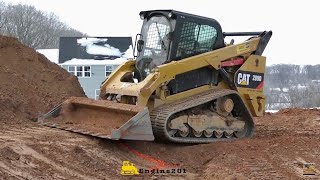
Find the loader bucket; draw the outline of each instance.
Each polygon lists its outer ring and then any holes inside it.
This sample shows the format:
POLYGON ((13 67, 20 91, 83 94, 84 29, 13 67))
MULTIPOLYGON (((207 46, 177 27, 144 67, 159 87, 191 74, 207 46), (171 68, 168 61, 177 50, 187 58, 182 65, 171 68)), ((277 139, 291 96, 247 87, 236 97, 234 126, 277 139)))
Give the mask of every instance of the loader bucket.
POLYGON ((38 122, 46 126, 53 127, 65 130, 98 137, 115 140, 123 139, 153 141, 154 139, 148 108, 144 107, 140 107, 135 105, 123 104, 110 101, 100 100, 96 100, 80 97, 72 97, 53 109, 43 116, 39 117, 38 122))

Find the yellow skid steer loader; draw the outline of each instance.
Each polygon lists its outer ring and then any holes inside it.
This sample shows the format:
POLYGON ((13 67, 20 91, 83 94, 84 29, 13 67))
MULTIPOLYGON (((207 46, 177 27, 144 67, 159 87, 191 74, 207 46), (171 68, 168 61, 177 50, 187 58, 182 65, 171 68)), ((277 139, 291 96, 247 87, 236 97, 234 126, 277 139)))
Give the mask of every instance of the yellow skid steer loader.
POLYGON ((39 118, 39 122, 47 126, 108 139, 116 140, 123 139, 152 141, 156 138, 168 141, 182 143, 205 143, 230 139, 249 137, 253 134, 254 125, 253 117, 264 115, 265 105, 265 97, 263 93, 263 88, 266 59, 262 54, 272 35, 272 31, 254 32, 223 32, 219 23, 213 19, 171 10, 140 11, 140 16, 143 21, 141 33, 136 36, 134 52, 135 59, 129 60, 120 66, 102 83, 100 91, 100 100, 95 100, 79 97, 72 97, 46 114, 39 118), (227 43, 223 39, 227 36, 249 36, 249 39, 239 44, 227 43))

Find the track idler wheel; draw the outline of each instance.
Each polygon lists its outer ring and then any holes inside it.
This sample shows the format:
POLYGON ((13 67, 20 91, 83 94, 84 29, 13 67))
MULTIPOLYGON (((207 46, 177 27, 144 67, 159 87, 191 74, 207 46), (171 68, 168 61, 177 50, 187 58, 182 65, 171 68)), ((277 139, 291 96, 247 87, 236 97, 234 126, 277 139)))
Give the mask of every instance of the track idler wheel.
POLYGON ((248 126, 247 123, 245 123, 244 128, 242 131, 235 131, 234 133, 235 137, 240 138, 242 138, 246 136, 248 130, 248 126))

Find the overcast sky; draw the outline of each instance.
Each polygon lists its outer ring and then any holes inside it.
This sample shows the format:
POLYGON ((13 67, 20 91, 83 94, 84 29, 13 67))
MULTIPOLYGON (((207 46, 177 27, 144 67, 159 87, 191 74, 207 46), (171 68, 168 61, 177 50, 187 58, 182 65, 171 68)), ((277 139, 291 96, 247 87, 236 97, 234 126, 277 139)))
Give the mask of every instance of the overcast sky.
POLYGON ((217 19, 225 32, 236 31, 256 31, 273 30, 273 35, 264 53, 267 58, 267 64, 289 63, 296 64, 320 64, 320 59, 317 54, 320 50, 319 46, 320 40, 320 26, 318 18, 320 17, 319 2, 315 0, 298 1, 294 0, 279 1, 273 0, 266 1, 258 0, 191 0, 155 0, 62 0, 3 0, 7 3, 20 3, 31 4, 39 9, 54 13, 59 16, 62 21, 68 24, 72 27, 85 33, 91 36, 130 36, 134 37, 140 31, 141 25, 141 21, 138 14, 141 10, 162 9, 172 9, 217 19))

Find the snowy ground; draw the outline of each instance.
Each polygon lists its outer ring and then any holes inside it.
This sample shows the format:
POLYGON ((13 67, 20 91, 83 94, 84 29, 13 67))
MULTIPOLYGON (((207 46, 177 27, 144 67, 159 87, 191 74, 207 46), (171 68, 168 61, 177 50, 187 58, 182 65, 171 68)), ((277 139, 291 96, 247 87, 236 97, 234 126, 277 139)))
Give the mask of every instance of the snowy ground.
POLYGON ((280 110, 266 110, 266 112, 275 113, 279 111, 280 110))

